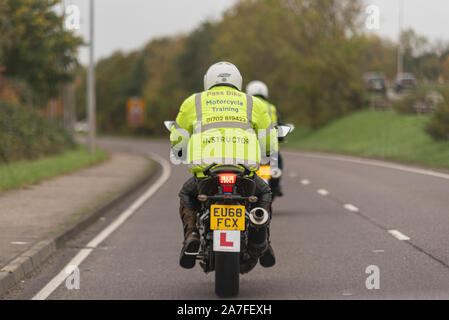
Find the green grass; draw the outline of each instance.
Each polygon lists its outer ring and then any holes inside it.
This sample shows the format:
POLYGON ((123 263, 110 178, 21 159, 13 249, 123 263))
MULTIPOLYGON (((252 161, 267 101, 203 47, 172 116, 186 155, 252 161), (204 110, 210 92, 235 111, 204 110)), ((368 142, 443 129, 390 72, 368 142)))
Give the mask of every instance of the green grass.
POLYGON ((27 185, 34 184, 46 179, 59 175, 69 173, 88 166, 98 163, 107 159, 109 154, 99 149, 92 157, 86 147, 79 147, 60 154, 43 157, 36 160, 14 162, 0 165, 0 192, 11 189, 23 187, 27 185))
POLYGON ((358 112, 336 121, 316 131, 312 131, 306 128, 298 128, 290 138, 287 146, 304 150, 331 152, 390 160, 411 164, 449 169, 449 142, 436 142, 423 130, 428 120, 428 116, 406 115, 399 115, 392 111, 388 112, 366 111, 358 112))

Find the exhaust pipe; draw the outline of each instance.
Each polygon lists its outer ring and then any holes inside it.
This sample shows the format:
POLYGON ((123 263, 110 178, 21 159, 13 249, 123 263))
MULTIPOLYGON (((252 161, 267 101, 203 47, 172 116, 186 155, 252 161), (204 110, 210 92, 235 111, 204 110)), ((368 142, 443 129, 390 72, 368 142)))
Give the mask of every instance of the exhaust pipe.
POLYGON ((262 227, 267 225, 269 220, 269 215, 268 211, 263 208, 259 207, 256 207, 251 210, 249 214, 250 222, 253 227, 258 228, 262 227))
POLYGON ((282 175, 282 170, 279 168, 274 168, 272 171, 271 176, 272 178, 277 179, 281 177, 282 175))
POLYGON ((256 257, 260 257, 267 248, 268 244, 267 237, 268 239, 268 231, 269 215, 268 211, 260 207, 258 207, 251 210, 249 214, 250 224, 248 230, 248 251, 251 256, 256 257))

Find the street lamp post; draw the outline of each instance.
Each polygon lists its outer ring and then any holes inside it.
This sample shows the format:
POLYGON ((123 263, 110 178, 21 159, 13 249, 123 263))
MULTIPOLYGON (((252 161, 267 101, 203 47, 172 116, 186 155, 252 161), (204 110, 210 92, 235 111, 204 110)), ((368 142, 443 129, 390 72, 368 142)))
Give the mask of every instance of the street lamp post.
POLYGON ((90 11, 89 34, 89 63, 87 79, 87 108, 89 132, 88 142, 89 150, 90 154, 94 154, 95 150, 96 124, 96 110, 95 81, 95 72, 94 49, 94 0, 90 0, 90 11))
POLYGON ((399 31, 398 36, 398 41, 397 62, 397 74, 399 74, 403 72, 403 50, 401 41, 401 37, 403 21, 403 0, 398 0, 398 27, 399 31))

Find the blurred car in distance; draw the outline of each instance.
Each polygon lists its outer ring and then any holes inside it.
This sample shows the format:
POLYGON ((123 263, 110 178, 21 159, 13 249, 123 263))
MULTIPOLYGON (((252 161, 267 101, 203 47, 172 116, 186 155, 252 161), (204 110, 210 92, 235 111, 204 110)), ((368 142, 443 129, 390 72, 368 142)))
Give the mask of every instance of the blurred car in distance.
POLYGON ((404 91, 410 91, 415 89, 417 84, 415 76, 411 73, 401 73, 396 76, 395 84, 394 85, 394 90, 398 93, 404 91))
POLYGON ((374 93, 376 93, 385 94, 387 89, 387 82, 386 78, 384 74, 379 72, 368 72, 364 74, 365 89, 369 92, 374 93))

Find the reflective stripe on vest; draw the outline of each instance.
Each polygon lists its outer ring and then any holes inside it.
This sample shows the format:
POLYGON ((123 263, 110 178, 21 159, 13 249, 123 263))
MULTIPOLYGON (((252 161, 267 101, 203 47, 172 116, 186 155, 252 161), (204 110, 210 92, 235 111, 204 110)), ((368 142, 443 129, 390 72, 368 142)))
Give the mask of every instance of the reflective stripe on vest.
POLYGON ((241 164, 252 167, 253 168, 257 168, 259 167, 259 163, 251 160, 221 157, 214 157, 210 158, 205 158, 194 160, 190 163, 190 166, 194 167, 200 165, 210 165, 215 163, 219 165, 228 164, 238 165, 241 164))
POLYGON ((272 115, 272 109, 271 104, 267 101, 266 100, 268 111, 268 113, 271 121, 273 122, 272 115))

